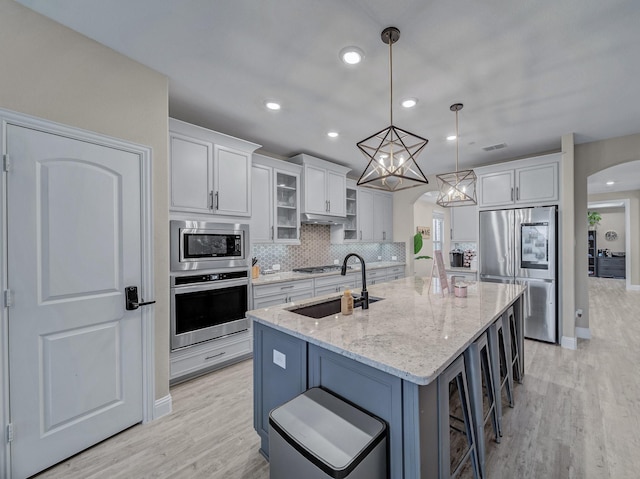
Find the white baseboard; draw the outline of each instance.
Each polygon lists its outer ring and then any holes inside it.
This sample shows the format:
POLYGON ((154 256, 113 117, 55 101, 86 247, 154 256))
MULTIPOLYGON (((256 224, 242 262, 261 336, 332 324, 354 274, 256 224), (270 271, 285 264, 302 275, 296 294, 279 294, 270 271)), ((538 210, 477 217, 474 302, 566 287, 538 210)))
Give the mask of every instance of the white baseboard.
POLYGON ((156 399, 154 404, 153 419, 154 420, 158 419, 163 416, 170 414, 172 410, 172 399, 170 394, 160 399, 156 399))
POLYGON ((627 284, 626 289, 628 291, 640 291, 640 285, 627 284))
POLYGON ((577 338, 562 336, 561 341, 561 347, 568 349, 575 350, 577 350, 577 338))
POLYGON ((575 329, 576 335, 577 338, 584 339, 590 339, 592 338, 591 333, 589 328, 581 327, 577 327, 576 325, 575 329))

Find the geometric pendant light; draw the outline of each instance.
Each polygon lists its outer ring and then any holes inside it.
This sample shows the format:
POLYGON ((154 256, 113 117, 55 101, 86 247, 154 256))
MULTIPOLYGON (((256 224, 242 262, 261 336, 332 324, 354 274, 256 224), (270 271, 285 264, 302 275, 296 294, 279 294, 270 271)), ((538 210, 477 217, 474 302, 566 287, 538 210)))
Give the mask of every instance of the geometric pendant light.
POLYGON ((455 112, 456 116, 456 171, 451 173, 436 175, 439 193, 436 203, 443 207, 451 207, 473 205, 477 205, 476 192, 476 188, 477 178, 473 170, 458 170, 458 151, 459 143, 458 120, 458 113, 464 106, 460 103, 451 105, 450 110, 455 112))
POLYGON ((381 33, 382 42, 389 45, 390 85, 390 126, 357 143, 358 147, 369 161, 357 184, 390 191, 396 191, 429 183, 416 161, 419 154, 429 141, 425 139, 393 125, 393 90, 392 45, 400 38, 400 31, 394 27, 387 27, 381 33))

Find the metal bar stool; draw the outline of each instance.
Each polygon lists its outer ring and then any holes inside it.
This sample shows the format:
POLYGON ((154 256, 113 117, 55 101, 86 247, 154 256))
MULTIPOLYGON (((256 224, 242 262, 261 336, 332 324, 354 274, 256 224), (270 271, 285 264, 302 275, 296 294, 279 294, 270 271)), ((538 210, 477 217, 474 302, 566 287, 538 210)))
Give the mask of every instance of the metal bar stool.
POLYGON ((520 339, 522 332, 518 326, 514 312, 513 306, 511 306, 503 317, 503 321, 505 322, 504 327, 509 329, 511 350, 511 362, 513 377, 518 383, 522 383, 523 370, 521 361, 522 355, 520 351, 520 339))
POLYGON ((498 417, 496 403, 496 395, 497 385, 494 379, 493 369, 487 331, 484 332, 477 340, 468 347, 464 354, 467 370, 467 374, 470 391, 470 401, 472 417, 478 448, 481 476, 486 478, 485 469, 485 461, 486 451, 484 433, 485 424, 491 419, 496 442, 500 443, 500 435, 498 427, 498 417), (488 407, 485 412, 483 399, 486 394, 488 407), (483 389, 483 378, 485 387, 483 389))
POLYGON ((482 478, 479 466, 477 443, 469 399, 469 393, 464 354, 455 360, 438 378, 438 394, 439 436, 440 441, 439 456, 439 477, 443 479, 456 478, 468 460, 471 460, 475 479, 482 478), (466 437, 466 443, 468 448, 458 463, 454 466, 452 472, 450 430, 451 428, 461 431, 466 437), (451 424, 451 418, 450 385, 454 380, 456 384, 462 412, 463 429, 458 429, 451 424))
POLYGON ((493 373, 495 378, 496 390, 496 408, 498 419, 498 428, 500 436, 503 436, 502 423, 502 389, 506 388, 507 399, 510 407, 514 407, 513 390, 513 383, 512 368, 509 367, 511 354, 509 329, 504 327, 503 315, 491 325, 488 330, 490 356, 492 363, 493 373))

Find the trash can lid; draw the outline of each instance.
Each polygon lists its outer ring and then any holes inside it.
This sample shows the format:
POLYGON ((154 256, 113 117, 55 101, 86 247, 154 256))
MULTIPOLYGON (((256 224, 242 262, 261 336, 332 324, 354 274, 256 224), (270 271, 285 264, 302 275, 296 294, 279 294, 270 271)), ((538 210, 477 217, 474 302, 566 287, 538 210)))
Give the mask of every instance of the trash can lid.
POLYGON ((320 388, 312 388, 272 411, 269 418, 270 425, 292 446, 333 478, 344 478, 385 438, 386 424, 382 421, 349 404, 320 388))

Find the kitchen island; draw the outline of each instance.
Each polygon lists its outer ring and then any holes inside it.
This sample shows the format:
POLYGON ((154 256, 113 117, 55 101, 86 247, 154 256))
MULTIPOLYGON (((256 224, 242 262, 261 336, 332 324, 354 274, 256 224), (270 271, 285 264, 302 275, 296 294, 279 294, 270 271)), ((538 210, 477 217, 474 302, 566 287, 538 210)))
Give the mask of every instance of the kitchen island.
POLYGON ((468 298, 458 298, 428 290, 428 279, 410 277, 369 287, 370 296, 385 298, 370 305, 368 310, 356 309, 350 317, 339 314, 317 319, 299 315, 288 310, 301 305, 320 302, 337 295, 327 295, 309 300, 250 311, 247 316, 254 320, 254 425, 261 438, 261 452, 268 457, 268 412, 311 387, 320 386, 357 405, 386 421, 389 426, 390 478, 397 479, 438 477, 439 450, 438 409, 438 377, 452 363, 511 306, 520 322, 523 287, 516 285, 489 283, 476 283, 468 288, 468 298))

